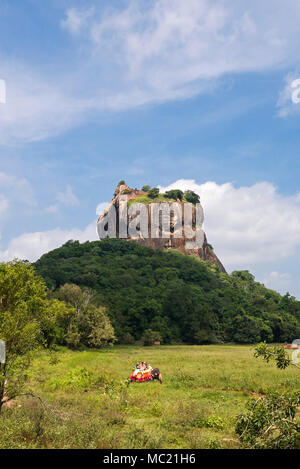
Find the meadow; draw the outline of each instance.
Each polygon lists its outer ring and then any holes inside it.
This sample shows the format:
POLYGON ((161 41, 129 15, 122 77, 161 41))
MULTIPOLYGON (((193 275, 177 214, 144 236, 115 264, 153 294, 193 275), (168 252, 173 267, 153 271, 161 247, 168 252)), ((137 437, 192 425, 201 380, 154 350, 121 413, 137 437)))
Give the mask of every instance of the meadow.
POLYGON ((285 391, 300 389, 300 371, 291 367, 280 371, 272 364, 253 357, 253 346, 219 345, 197 346, 155 346, 149 347, 121 345, 106 349, 81 351, 71 351, 65 348, 59 348, 50 352, 42 350, 36 352, 28 374, 28 388, 44 402, 32 397, 20 397, 4 408, 0 416, 0 448, 144 448, 148 449, 173 448, 240 448, 238 438, 234 431, 236 416, 245 411, 247 401, 271 390, 285 391), (135 363, 140 360, 146 360, 154 367, 160 367, 164 382, 132 383, 128 386, 127 379, 135 363))

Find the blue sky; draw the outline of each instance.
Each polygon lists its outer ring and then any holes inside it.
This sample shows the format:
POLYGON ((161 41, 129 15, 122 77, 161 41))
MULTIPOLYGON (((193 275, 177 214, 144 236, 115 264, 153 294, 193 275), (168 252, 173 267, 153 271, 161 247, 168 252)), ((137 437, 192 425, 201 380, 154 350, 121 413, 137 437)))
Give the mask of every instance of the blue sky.
POLYGON ((59 0, 2 0, 0 8, 0 77, 6 81, 7 103, 0 106, 0 259, 7 260, 17 257, 33 260, 69 239, 96 239, 96 208, 111 199, 116 184, 123 178, 132 187, 151 186, 192 188, 200 194, 206 217, 205 228, 209 240, 228 270, 248 269, 268 286, 300 297, 300 275, 298 271, 300 252, 300 185, 299 181, 300 105, 291 101, 291 82, 300 76, 300 58, 297 46, 299 37, 300 5, 296 0, 264 2, 188 0, 127 0, 121 1, 59 0))

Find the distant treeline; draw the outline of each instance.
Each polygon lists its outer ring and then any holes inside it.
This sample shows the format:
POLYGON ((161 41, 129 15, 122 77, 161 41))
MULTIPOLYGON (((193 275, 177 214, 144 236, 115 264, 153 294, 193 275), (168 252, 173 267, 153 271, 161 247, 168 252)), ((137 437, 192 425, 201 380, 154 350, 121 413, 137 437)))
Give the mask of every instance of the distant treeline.
POLYGON ((134 242, 116 239, 109 239, 101 241, 89 242, 81 244, 77 241, 69 241, 61 247, 42 256, 35 264, 36 270, 44 279, 48 287, 54 292, 66 284, 74 284, 92 289, 97 299, 97 303, 105 307, 119 343, 130 343, 141 338, 146 330, 154 332, 165 343, 175 343, 180 342, 198 344, 227 342, 252 343, 261 341, 274 342, 289 342, 300 336, 300 302, 288 294, 283 296, 255 281, 254 276, 247 271, 236 271, 229 275, 220 272, 218 267, 193 256, 187 256, 175 251, 161 251, 143 247, 134 242))

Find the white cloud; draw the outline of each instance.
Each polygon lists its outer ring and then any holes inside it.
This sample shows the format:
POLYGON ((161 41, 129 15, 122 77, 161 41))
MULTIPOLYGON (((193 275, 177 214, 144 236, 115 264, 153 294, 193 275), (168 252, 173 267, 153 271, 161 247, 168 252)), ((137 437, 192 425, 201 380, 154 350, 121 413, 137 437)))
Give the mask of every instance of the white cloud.
MULTIPOLYGON (((300 4, 294 0, 289 0, 283 5, 281 1, 263 2, 254 1, 250 3, 242 0, 238 5, 219 0, 212 2, 205 0, 154 0, 150 1, 130 0, 123 9, 94 10, 81 29, 81 40, 85 42, 86 51, 89 55, 89 64, 110 77, 114 93, 109 89, 103 104, 113 109, 122 109, 154 101, 185 98, 214 88, 216 80, 228 73, 254 72, 284 67, 298 61, 297 39, 300 16, 300 4), (85 41, 88 36, 91 43, 85 41)), ((72 14, 80 18, 80 10, 72 9, 72 14)))
POLYGON ((277 104, 278 111, 277 114, 280 117, 286 117, 290 115, 295 114, 300 112, 300 102, 293 102, 293 93, 296 92, 298 94, 299 84, 296 88, 292 85, 294 81, 300 78, 300 73, 294 72, 288 74, 285 78, 285 84, 283 88, 279 93, 277 104))
POLYGON ((87 23, 88 18, 93 14, 94 9, 92 8, 91 8, 87 10, 79 10, 75 8, 72 8, 66 11, 66 18, 61 21, 61 26, 66 29, 72 34, 77 34, 87 23))
POLYGON ((8 209, 8 205, 9 205, 7 200, 1 193, 0 196, 0 216, 4 214, 7 210, 8 209))
POLYGON ((74 50, 64 68, 54 62, 50 64, 48 70, 34 70, 27 65, 1 55, 1 78, 5 79, 7 87, 7 100, 0 108, 0 144, 11 144, 36 141, 54 136, 67 130, 87 119, 91 112, 103 112, 128 109, 150 103, 189 98, 201 93, 221 92, 222 79, 229 74, 267 71, 297 66, 299 58, 298 45, 300 14, 300 3, 295 0, 264 2, 256 0, 250 3, 245 0, 232 3, 219 0, 212 2, 205 0, 128 0, 124 9, 110 6, 106 11, 103 4, 85 11, 75 8, 68 9, 60 24, 65 32, 72 34, 74 50))
POLYGON ((78 240, 81 242, 97 240, 98 238, 96 231, 96 220, 82 230, 78 229, 65 230, 58 228, 52 230, 41 232, 25 233, 15 238, 10 241, 6 250, 0 252, 0 257, 2 261, 8 261, 15 258, 26 259, 32 262, 36 260, 43 254, 51 250, 59 247, 67 241, 71 239, 78 240))
POLYGON ((284 294, 288 291, 289 287, 290 287, 291 277, 289 273, 282 273, 275 271, 273 271, 265 277, 262 281, 268 288, 278 291, 284 294))
POLYGON ((20 178, 13 175, 2 172, 0 172, 0 196, 6 200, 6 205, 15 202, 23 204, 30 206, 35 206, 36 202, 33 190, 29 181, 25 178, 20 178))
POLYGON ((72 84, 69 78, 53 74, 52 77, 44 76, 32 72, 28 66, 12 61, 6 62, 2 59, 1 68, 7 87, 7 93, 6 104, 0 105, 0 144, 8 145, 33 141, 38 141, 58 134, 81 122, 85 115, 92 107, 90 100, 78 97, 69 90, 72 84))
POLYGON ((108 202, 102 202, 101 204, 100 202, 96 208, 96 215, 100 216, 108 205, 108 202))
POLYGON ((44 213, 56 213, 60 210, 59 209, 58 205, 54 204, 49 206, 45 209, 44 208, 44 213))
MULTIPOLYGON (((181 179, 171 184, 167 187, 161 187, 162 191, 177 188, 183 190, 191 189, 199 194, 204 209, 205 219, 204 227, 209 241, 227 269, 244 269, 256 265, 264 265, 268 263, 281 262, 294 254, 300 245, 300 193, 293 196, 285 196, 278 193, 275 187, 271 183, 263 182, 248 186, 236 188, 232 183, 219 184, 212 182, 199 184, 192 180, 181 179)), ((37 256, 55 247, 69 239, 97 239, 96 232, 96 221, 84 230, 67 230, 57 229, 44 232, 32 233, 26 233, 12 240, 2 255, 6 260, 12 256, 25 257, 31 259, 33 254, 37 256)), ((97 205, 96 214, 100 215, 108 204, 104 202, 97 205)))
MULTIPOLYGON (((287 261, 292 260, 290 267, 291 272, 299 254, 300 240, 299 236, 300 228, 300 193, 293 196, 285 196, 279 193, 271 183, 265 182, 258 183, 251 186, 235 187, 232 183, 218 184, 214 182, 199 184, 194 180, 187 180, 181 179, 171 184, 167 187, 161 187, 162 191, 177 188, 183 190, 189 189, 199 193, 204 210, 205 218, 204 228, 209 242, 214 246, 216 253, 228 271, 235 269, 254 269, 258 274, 259 279, 268 287, 284 293, 288 290, 299 295, 299 285, 296 268, 294 274, 280 271, 280 265, 287 261), (268 274, 268 264, 270 269, 268 274)), ((5 261, 11 260, 15 257, 34 261, 46 252, 58 247, 70 239, 77 239, 81 242, 97 240, 96 220, 82 230, 74 228, 69 230, 57 228, 52 230, 41 232, 25 233, 11 240, 6 249, 0 252, 0 258, 5 261)), ((104 202, 97 205, 96 214, 100 215, 108 204, 104 202)), ((0 197, 0 211, 6 209, 6 201, 0 197)), ((285 265, 285 269, 290 268, 285 265)))
POLYGON ((163 191, 176 188, 183 190, 191 189, 200 195, 201 203, 204 209, 205 221, 205 228, 209 242, 214 246, 216 253, 228 269, 237 268, 247 268, 252 265, 280 261, 292 255, 300 245, 300 193, 290 197, 279 194, 271 183, 265 182, 255 184, 251 186, 236 188, 231 183, 219 184, 212 182, 207 182, 203 184, 198 184, 193 180, 187 180, 182 179, 160 189, 163 191))
POLYGON ((74 194, 70 185, 67 185, 65 192, 59 192, 57 195, 57 200, 62 204, 67 207, 73 207, 79 205, 79 201, 75 194, 74 194))
MULTIPOLYGON (((51 230, 38 232, 26 233, 23 234, 10 240, 6 249, 0 252, 0 259, 3 261, 8 261, 15 258, 26 259, 32 262, 36 261, 43 254, 53 249, 60 247, 62 244, 71 239, 78 240, 81 242, 98 240, 97 227, 96 220, 95 220, 82 230, 74 228, 69 230, 58 228, 51 230)), ((96 209, 96 215, 101 215, 108 204, 107 202, 99 203, 96 209)), ((68 186, 70 190, 65 192, 69 195, 65 198, 62 198, 64 203, 74 202, 73 197, 69 194, 73 194, 70 187, 68 186)), ((55 205, 48 207, 45 211, 49 213, 56 213, 59 208, 55 205)), ((0 215, 2 210, 6 209, 6 200, 0 196, 0 215)))

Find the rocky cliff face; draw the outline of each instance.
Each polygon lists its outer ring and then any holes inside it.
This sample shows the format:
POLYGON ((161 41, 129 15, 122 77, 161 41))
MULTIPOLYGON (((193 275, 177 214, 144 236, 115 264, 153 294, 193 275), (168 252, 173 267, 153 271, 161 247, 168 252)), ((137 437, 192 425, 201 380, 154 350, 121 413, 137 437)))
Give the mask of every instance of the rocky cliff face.
MULTIPOLYGON (((162 250, 175 249, 187 255, 195 255, 204 260, 218 265, 222 272, 226 273, 225 268, 224 267, 207 242, 206 234, 204 234, 204 239, 202 247, 192 248, 187 247, 187 243, 192 240, 186 238, 185 233, 184 220, 183 223, 183 229, 180 233, 180 237, 176 237, 176 232, 174 224, 174 218, 171 213, 170 226, 170 237, 164 237, 163 232, 159 233, 161 237, 151 237, 151 222, 149 222, 149 230, 148 237, 139 236, 129 237, 125 238, 128 240, 133 240, 144 246, 162 250)), ((134 199, 137 199, 136 202, 142 202, 141 197, 143 198, 147 196, 147 192, 131 188, 124 183, 116 188, 113 198, 100 217, 99 216, 98 222, 103 222, 109 211, 112 205, 115 207, 117 216, 116 219, 116 237, 119 237, 119 212, 121 205, 121 196, 126 195, 128 203, 132 205, 134 199)), ((194 229, 196 225, 196 210, 194 206, 192 209, 192 225, 194 229)), ((145 206, 148 212, 149 220, 151 220, 151 203, 147 203, 145 206)), ((133 220, 134 216, 127 215, 127 220, 128 224, 133 220)), ((179 200, 176 201, 180 205, 183 213, 183 209, 184 203, 179 200)), ((167 201, 165 202, 170 204, 175 201, 167 201)))

